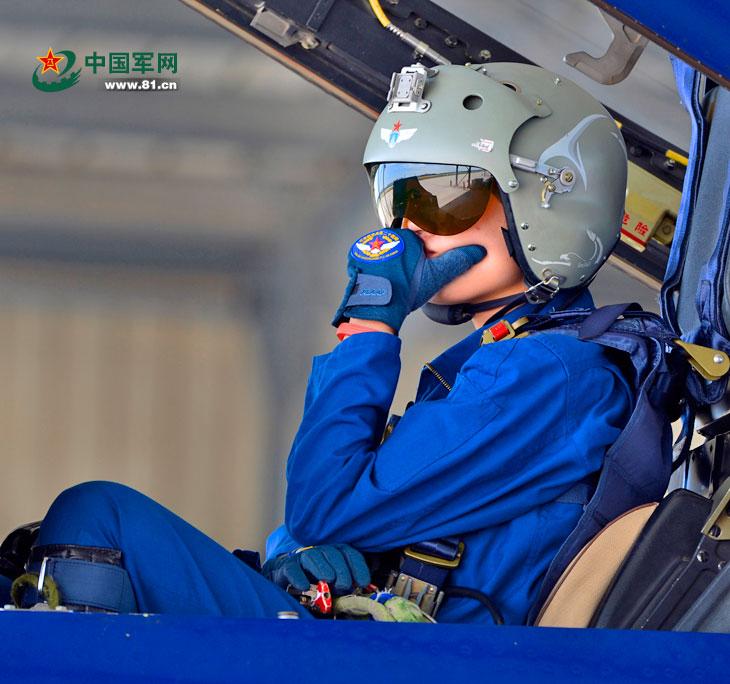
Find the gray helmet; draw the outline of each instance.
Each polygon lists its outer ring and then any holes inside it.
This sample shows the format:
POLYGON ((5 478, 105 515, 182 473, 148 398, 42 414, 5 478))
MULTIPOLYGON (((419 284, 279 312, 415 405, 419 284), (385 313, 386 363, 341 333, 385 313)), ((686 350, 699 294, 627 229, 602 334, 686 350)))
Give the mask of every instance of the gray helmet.
POLYGON ((367 168, 374 164, 401 162, 470 165, 491 172, 500 188, 508 224, 505 235, 510 251, 522 270, 533 301, 547 301, 557 290, 586 286, 614 248, 619 238, 626 190, 627 160, 623 139, 611 115, 592 96, 572 82, 537 66, 512 63, 497 63, 485 65, 445 65, 429 69, 418 63, 393 75, 388 105, 376 122, 366 146, 363 161, 367 168))

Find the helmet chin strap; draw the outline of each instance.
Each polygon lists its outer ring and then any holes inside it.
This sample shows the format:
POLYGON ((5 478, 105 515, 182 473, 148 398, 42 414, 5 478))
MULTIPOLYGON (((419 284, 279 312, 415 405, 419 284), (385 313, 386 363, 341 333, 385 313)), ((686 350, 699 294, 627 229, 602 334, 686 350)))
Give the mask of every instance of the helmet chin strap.
MULTIPOLYGON (((476 313, 502 307, 491 316, 490 320, 501 317, 522 303, 538 304, 550 301, 560 291, 560 279, 553 275, 527 289, 521 293, 473 304, 439 305, 427 303, 422 308, 427 317, 436 322, 448 325, 459 325, 472 319, 476 313)), ((575 297, 570 299, 571 304, 575 297)))
POLYGON ((525 293, 521 293, 473 304, 440 305, 429 303, 424 304, 422 309, 426 316, 435 322, 448 325, 459 325, 469 321, 473 318, 474 314, 493 309, 497 307, 503 307, 495 315, 502 315, 527 300, 525 293))

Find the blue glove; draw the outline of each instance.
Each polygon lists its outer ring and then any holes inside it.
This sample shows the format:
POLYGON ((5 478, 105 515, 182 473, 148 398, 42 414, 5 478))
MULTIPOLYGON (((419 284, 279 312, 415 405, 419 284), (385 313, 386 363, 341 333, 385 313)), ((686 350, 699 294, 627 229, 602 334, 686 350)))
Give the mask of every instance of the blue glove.
POLYGON ((322 580, 334 585, 334 589, 339 592, 346 592, 356 587, 369 585, 370 581, 370 573, 363 557, 357 550, 347 544, 334 544, 309 547, 270 559, 263 565, 262 572, 266 578, 286 590, 290 585, 301 592, 307 590, 312 583, 322 580))
POLYGON ((348 272, 350 279, 341 304, 334 317, 333 325, 337 326, 344 320, 352 317, 385 322, 397 332, 408 314, 419 308, 428 301, 445 285, 479 262, 486 254, 486 249, 477 245, 458 247, 431 259, 426 258, 422 241, 409 229, 382 229, 366 234, 354 243, 349 253, 348 272))

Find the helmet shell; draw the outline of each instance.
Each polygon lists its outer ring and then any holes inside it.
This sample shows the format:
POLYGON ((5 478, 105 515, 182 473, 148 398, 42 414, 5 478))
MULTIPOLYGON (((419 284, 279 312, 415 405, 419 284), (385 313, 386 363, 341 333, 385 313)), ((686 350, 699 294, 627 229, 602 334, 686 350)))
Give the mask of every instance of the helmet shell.
POLYGON ((571 81, 537 66, 511 63, 466 66, 446 65, 431 69, 422 96, 430 105, 426 111, 382 111, 365 146, 364 165, 388 162, 444 163, 477 166, 492 173, 503 193, 510 247, 527 281, 531 285, 557 275, 562 289, 586 285, 610 254, 619 238, 626 191, 627 161, 623 139, 610 114, 596 99, 571 81), (575 177, 571 191, 552 195, 546 208, 542 195, 549 180, 539 173, 523 170, 512 165, 510 155, 540 162, 544 166, 570 169, 575 177))

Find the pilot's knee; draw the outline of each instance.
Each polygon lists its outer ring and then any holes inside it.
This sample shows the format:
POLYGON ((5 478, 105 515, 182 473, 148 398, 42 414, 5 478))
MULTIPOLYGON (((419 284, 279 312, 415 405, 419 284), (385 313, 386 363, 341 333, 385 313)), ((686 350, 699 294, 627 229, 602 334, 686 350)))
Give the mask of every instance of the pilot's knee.
POLYGON ((124 508, 138 492, 124 485, 108 481, 90 481, 75 485, 61 492, 50 507, 49 514, 59 509, 65 512, 70 510, 80 512, 88 512, 97 515, 106 510, 118 511, 120 508, 124 508))
POLYGON ((100 610, 116 612, 133 612, 137 608, 130 578, 124 564, 124 553, 127 521, 134 518, 135 505, 147 498, 130 488, 113 482, 91 481, 72 486, 59 494, 50 507, 40 527, 38 538, 30 554, 27 573, 16 579, 12 589, 14 603, 19 606, 28 606, 44 599, 52 607, 59 603, 75 610, 100 610), (38 584, 43 584, 43 591, 38 590, 38 584))
POLYGON ((51 505, 41 526, 39 544, 58 543, 88 543, 92 541, 89 536, 93 537, 94 543, 100 544, 105 540, 109 542, 115 537, 119 522, 127 516, 127 511, 134 510, 134 500, 144 496, 124 485, 106 481, 90 481, 75 485, 61 492, 51 505))

